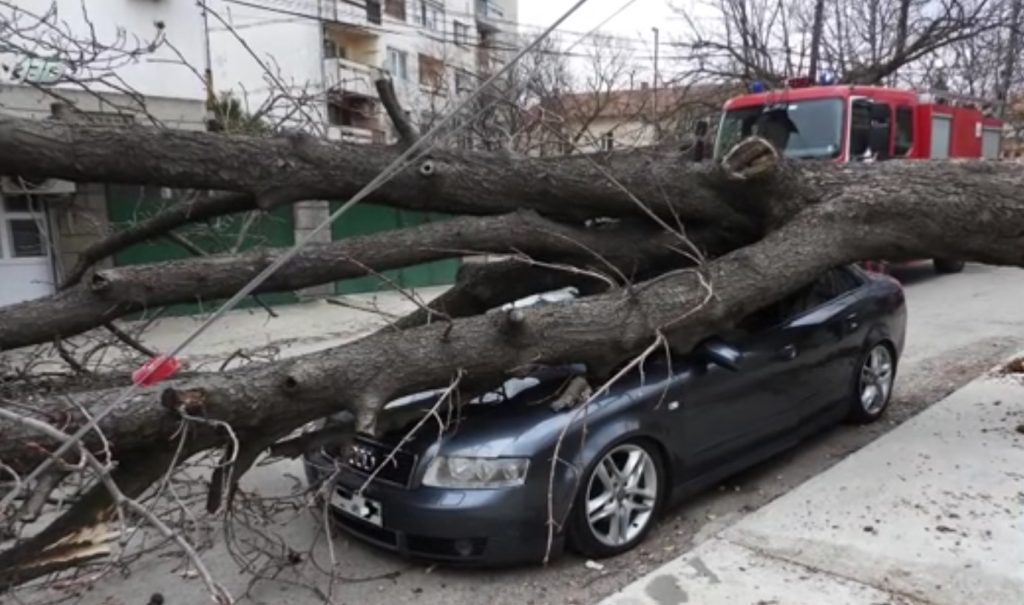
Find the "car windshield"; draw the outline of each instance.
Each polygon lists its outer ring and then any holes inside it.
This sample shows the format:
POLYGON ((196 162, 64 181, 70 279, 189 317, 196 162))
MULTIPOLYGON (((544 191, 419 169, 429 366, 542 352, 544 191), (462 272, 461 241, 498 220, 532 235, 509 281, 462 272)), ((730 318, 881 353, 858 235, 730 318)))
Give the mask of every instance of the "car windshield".
POLYGON ((720 157, 743 138, 753 135, 765 137, 783 151, 787 158, 838 158, 841 148, 842 122, 842 100, 833 98, 778 103, 741 108, 725 112, 720 125, 715 153, 716 157, 720 157))

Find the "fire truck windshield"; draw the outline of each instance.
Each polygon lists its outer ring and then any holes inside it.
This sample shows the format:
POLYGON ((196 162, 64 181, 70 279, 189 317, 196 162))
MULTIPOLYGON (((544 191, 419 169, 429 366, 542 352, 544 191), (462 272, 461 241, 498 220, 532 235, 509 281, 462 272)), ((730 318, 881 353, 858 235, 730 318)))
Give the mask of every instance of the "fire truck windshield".
POLYGON ((841 150, 843 102, 838 98, 794 101, 782 101, 778 103, 740 108, 725 112, 719 128, 714 156, 719 157, 742 139, 752 135, 762 136, 774 144, 789 158, 838 158, 841 150))

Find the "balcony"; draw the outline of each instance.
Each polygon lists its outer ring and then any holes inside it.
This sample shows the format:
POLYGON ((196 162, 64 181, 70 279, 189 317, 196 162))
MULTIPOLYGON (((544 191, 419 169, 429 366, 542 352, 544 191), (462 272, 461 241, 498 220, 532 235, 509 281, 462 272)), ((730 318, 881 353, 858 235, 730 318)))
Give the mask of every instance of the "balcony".
POLYGON ((494 0, 476 0, 475 10, 478 29, 483 32, 499 32, 505 27, 505 13, 502 7, 494 0))
POLYGON ((349 0, 319 0, 318 4, 319 8, 320 18, 332 22, 352 25, 360 27, 380 27, 382 22, 381 17, 381 3, 372 1, 358 4, 349 0))
POLYGON ((327 89, 345 94, 377 99, 378 95, 373 82, 379 77, 380 70, 375 67, 343 58, 330 58, 325 60, 325 84, 327 89))

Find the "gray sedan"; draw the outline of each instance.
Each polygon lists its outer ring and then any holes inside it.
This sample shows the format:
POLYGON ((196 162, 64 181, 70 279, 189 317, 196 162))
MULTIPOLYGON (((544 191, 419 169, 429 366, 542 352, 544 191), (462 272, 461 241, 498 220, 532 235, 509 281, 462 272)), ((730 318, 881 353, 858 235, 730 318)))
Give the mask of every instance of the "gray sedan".
POLYGON ((584 368, 578 366, 550 367, 504 384, 501 389, 461 406, 445 406, 446 428, 431 420, 413 434, 409 430, 440 397, 435 391, 391 403, 388 414, 408 414, 409 423, 378 438, 359 435, 346 447, 328 447, 306 458, 307 475, 314 486, 330 478, 330 504, 336 526, 368 542, 415 558, 492 565, 538 561, 560 552, 566 544, 587 557, 608 557, 640 544, 664 508, 740 470, 795 445, 808 436, 840 421, 869 422, 880 417, 888 404, 905 333, 906 313, 902 289, 892 278, 846 267, 834 269, 789 298, 758 311, 728 332, 707 341, 685 356, 652 358, 587 405, 552 406, 584 368))

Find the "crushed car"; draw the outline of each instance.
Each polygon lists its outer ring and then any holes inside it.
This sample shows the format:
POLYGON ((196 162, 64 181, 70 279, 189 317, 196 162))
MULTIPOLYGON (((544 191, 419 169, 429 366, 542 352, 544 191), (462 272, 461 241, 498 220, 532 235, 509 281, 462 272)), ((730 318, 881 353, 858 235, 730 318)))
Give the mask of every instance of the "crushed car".
MULTIPOLYGON (((444 396, 441 390, 417 394, 391 402, 385 412, 409 419, 379 437, 359 434, 346 446, 327 446, 305 456, 306 473, 313 486, 327 482, 328 506, 336 526, 359 539, 413 558, 491 566, 543 561, 569 547, 587 557, 602 558, 628 551, 641 542, 665 509, 743 469, 799 444, 804 439, 844 420, 865 424, 881 417, 888 405, 906 330, 905 298, 898 281, 854 267, 834 268, 798 292, 764 308, 685 355, 654 355, 595 397, 585 387, 574 393, 577 401, 565 406, 565 394, 571 384, 585 384, 586 367, 578 364, 544 368, 506 382, 498 389, 445 412, 445 424, 417 422, 444 396)), ((558 304, 575 296, 575 291, 531 299, 527 304, 558 304)), ((325 423, 352 421, 342 413, 325 423)))

